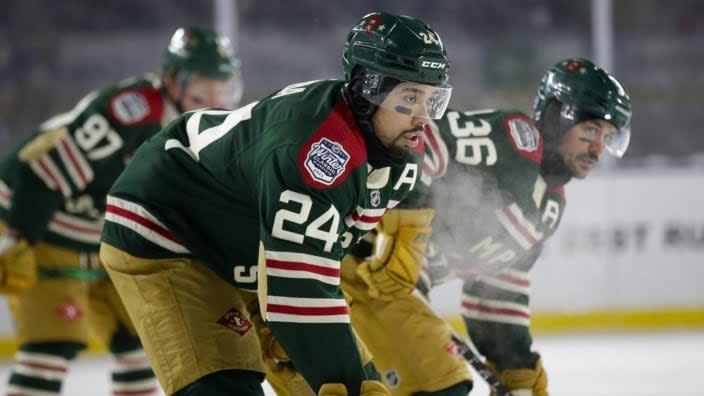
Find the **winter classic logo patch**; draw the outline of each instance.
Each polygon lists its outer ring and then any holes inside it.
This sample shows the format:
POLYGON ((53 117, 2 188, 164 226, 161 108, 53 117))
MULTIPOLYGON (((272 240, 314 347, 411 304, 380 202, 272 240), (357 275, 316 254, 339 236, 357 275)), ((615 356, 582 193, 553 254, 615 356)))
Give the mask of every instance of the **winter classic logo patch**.
POLYGON ((351 156, 343 149, 342 145, 326 138, 323 138, 317 142, 312 144, 310 149, 306 156, 304 163, 305 168, 312 178, 312 179, 325 185, 331 185, 338 177, 344 173, 347 164, 351 156))
POLYGON ((126 91, 119 94, 111 101, 112 113, 122 124, 131 124, 142 120, 151 112, 148 100, 141 93, 133 91, 126 91))
POLYGON ((520 150, 532 152, 538 148, 539 138, 538 132, 532 124, 520 119, 513 119, 508 122, 511 135, 518 149, 520 150))

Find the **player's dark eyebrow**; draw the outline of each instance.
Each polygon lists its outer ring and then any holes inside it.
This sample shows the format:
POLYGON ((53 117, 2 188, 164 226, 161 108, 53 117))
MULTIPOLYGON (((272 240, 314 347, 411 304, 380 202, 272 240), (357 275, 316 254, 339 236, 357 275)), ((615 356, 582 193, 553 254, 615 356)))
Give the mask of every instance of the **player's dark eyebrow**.
POLYGON ((408 86, 403 88, 402 87, 402 92, 409 92, 419 94, 423 94, 426 92, 414 86, 408 86))
POLYGON ((585 124, 595 128, 600 132, 604 133, 607 135, 612 135, 618 132, 618 130, 613 128, 612 124, 608 121, 603 119, 594 119, 585 121, 585 124))
POLYGON ((584 122, 586 124, 593 127, 600 129, 601 129, 601 126, 597 120, 588 120, 584 122))

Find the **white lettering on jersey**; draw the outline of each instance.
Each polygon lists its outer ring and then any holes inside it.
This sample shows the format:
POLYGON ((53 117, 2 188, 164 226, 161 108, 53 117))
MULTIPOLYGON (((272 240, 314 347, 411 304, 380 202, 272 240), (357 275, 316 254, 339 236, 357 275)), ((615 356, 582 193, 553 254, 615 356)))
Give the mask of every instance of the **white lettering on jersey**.
POLYGON ((487 236, 481 241, 475 245, 470 250, 471 252, 478 255, 480 259, 487 259, 486 265, 492 265, 497 263, 508 264, 517 257, 516 253, 511 249, 498 242, 494 243, 491 236, 487 236))
POLYGON ((560 207, 558 202, 554 200, 549 199, 546 204, 541 220, 543 223, 547 223, 550 229, 554 228, 557 222, 560 217, 560 207))
POLYGON ((99 160, 108 157, 122 147, 123 141, 119 134, 111 127, 107 119, 99 113, 95 113, 86 119, 82 126, 74 131, 74 137, 76 142, 90 160, 99 160), (98 143, 105 142, 102 144, 98 143))
POLYGON ((547 186, 547 184, 541 175, 538 175, 534 187, 533 191, 532 198, 537 208, 539 208, 542 202, 547 186))
POLYGON ((280 97, 298 93, 303 92, 307 86, 322 80, 313 80, 311 81, 303 82, 290 85, 284 88, 270 98, 273 99, 280 97))
POLYGON ((367 187, 369 190, 378 189, 383 189, 387 184, 390 178, 390 167, 386 167, 378 169, 370 168, 372 170, 368 173, 367 180, 367 187))
POLYGON ((399 190, 404 183, 409 185, 408 191, 412 191, 418 178, 418 165, 414 163, 407 163, 402 174, 393 188, 393 190, 399 190))
POLYGON ((190 146, 186 147, 177 139, 167 139, 164 149, 168 150, 176 148, 184 151, 196 162, 200 162, 200 152, 208 146, 223 137, 241 122, 251 119, 252 108, 259 102, 253 102, 234 111, 216 110, 202 110, 194 112, 185 125, 190 146), (204 115, 213 116, 225 116, 222 123, 200 131, 200 123, 201 119, 204 115))
POLYGON ((257 267, 253 266, 249 267, 248 273, 244 273, 248 270, 246 266, 235 266, 233 270, 234 272, 234 280, 240 283, 254 283, 257 279, 257 267))
POLYGON ((289 190, 285 190, 280 194, 279 202, 292 205, 287 205, 287 208, 292 208, 292 210, 282 208, 276 212, 274 222, 272 229, 272 236, 284 240, 299 244, 303 244, 305 237, 316 239, 325 242, 323 249, 326 252, 330 252, 335 242, 338 241, 339 234, 336 232, 339 227, 341 217, 335 206, 332 203, 327 210, 316 218, 309 222, 313 205, 313 200, 307 195, 289 190), (290 223, 300 225, 308 223, 303 234, 290 230, 290 223))
POLYGON ((497 151, 493 142, 488 136, 492 131, 491 125, 486 121, 478 118, 479 125, 475 124, 473 120, 469 120, 460 125, 459 121, 460 115, 456 112, 448 112, 446 117, 452 134, 457 138, 457 149, 455 159, 461 163, 471 165, 478 165, 484 162, 486 166, 494 165, 497 161, 497 151))

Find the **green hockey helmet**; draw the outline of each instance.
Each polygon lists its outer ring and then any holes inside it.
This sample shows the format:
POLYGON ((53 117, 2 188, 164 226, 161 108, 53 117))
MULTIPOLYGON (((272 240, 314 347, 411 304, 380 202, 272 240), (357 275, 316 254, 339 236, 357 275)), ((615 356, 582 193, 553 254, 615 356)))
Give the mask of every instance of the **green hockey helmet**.
POLYGON ((209 29, 194 27, 181 27, 174 32, 163 55, 162 73, 174 75, 182 84, 186 84, 192 76, 199 76, 214 80, 231 80, 226 100, 234 106, 239 102, 243 93, 243 85, 241 77, 240 62, 235 56, 229 39, 209 29))
MULTIPOLYGON (((564 122, 561 130, 556 132, 561 137, 569 127, 577 123, 591 119, 603 119, 614 125, 619 131, 607 137, 605 145, 608 152, 618 157, 622 157, 628 146, 630 139, 631 101, 629 96, 620 82, 611 75, 588 60, 579 58, 571 58, 562 60, 555 64, 541 79, 533 107, 535 120, 540 123, 541 119, 548 117, 548 112, 554 107, 559 113, 559 118, 564 122), (553 106, 555 102, 559 102, 559 107, 553 106)), ((547 143, 552 136, 548 135, 544 137, 547 143)))
POLYGON ((232 48, 227 37, 217 35, 213 30, 193 27, 183 27, 176 30, 172 36, 168 46, 164 52, 163 70, 167 72, 175 72, 184 71, 215 79, 227 79, 239 73, 239 62, 234 56, 232 48))
POLYGON ((438 34, 425 23, 415 18, 407 16, 399 16, 384 12, 376 12, 365 15, 352 29, 347 37, 342 56, 345 80, 349 83, 357 72, 364 72, 361 96, 377 106, 381 106, 390 86, 403 82, 425 86, 425 110, 430 118, 440 118, 444 112, 451 96, 451 88, 447 83, 449 76, 449 62, 444 45, 438 34))

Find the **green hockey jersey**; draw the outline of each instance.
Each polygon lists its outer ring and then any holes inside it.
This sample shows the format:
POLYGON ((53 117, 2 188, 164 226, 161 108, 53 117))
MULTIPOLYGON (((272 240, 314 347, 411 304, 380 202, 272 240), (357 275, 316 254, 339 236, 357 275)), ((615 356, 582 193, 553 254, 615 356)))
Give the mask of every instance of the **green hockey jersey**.
POLYGON ((541 175, 542 141, 538 129, 529 117, 516 111, 484 110, 472 112, 450 111, 426 133, 426 155, 422 177, 424 186, 414 198, 418 201, 429 200, 438 213, 433 226, 437 247, 449 261, 428 269, 429 277, 442 278, 445 274, 436 272, 451 270, 464 281, 461 306, 472 339, 479 351, 501 368, 532 367, 536 358, 530 351, 532 341, 529 330, 530 318, 530 280, 529 273, 541 251, 544 243, 557 230, 565 205, 563 186, 548 186, 541 175))
POLYGON ((243 289, 257 290, 257 270, 265 271, 267 286, 265 317, 269 326, 297 368, 314 388, 332 380, 345 383, 354 390, 367 376, 360 361, 340 283, 340 260, 353 244, 376 225, 385 211, 398 205, 415 187, 421 171, 422 152, 409 156, 409 162, 378 169, 368 166, 364 138, 342 93, 343 81, 329 80, 296 84, 234 111, 206 110, 186 113, 141 147, 130 164, 110 190, 103 241, 139 257, 152 258, 187 256, 200 260, 226 280, 243 289), (263 245, 265 266, 257 267, 260 241, 263 245))
POLYGON ((106 197, 108 190, 138 146, 155 133, 169 120, 175 118, 176 112, 162 95, 159 79, 154 75, 144 75, 124 81, 114 86, 89 93, 70 111, 50 118, 27 140, 19 145, 0 161, 0 217, 11 226, 19 230, 31 241, 43 240, 65 248, 97 253, 102 228, 106 197))
POLYGON ((546 188, 545 183, 539 173, 542 156, 542 140, 532 120, 520 112, 487 110, 476 112, 461 112, 450 110, 439 120, 426 129, 426 156, 422 175, 423 186, 410 203, 418 206, 431 205, 438 212, 433 223, 434 243, 446 255, 457 274, 492 272, 511 265, 529 252, 544 237, 538 226, 539 207, 546 188))

